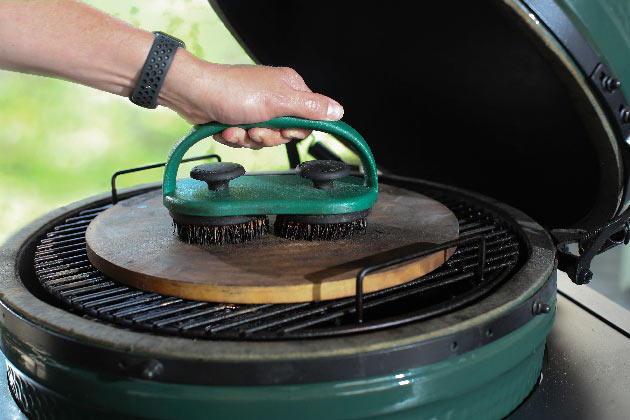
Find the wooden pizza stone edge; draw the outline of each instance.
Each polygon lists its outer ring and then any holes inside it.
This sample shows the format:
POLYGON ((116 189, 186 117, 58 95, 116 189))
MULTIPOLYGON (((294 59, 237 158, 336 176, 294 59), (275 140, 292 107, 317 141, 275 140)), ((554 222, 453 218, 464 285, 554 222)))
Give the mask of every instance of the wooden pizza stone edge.
MULTIPOLYGON (((174 280, 150 276, 128 270, 102 259, 86 244, 87 257, 99 271, 121 283, 149 292, 198 301, 247 304, 284 303, 297 303, 337 299, 356 295, 356 276, 331 283, 300 284, 292 286, 222 286, 199 283, 182 283, 174 280)), ((430 273, 445 263, 454 253, 457 248, 453 247, 392 268, 375 272, 366 276, 363 281, 363 292, 368 293, 385 289, 403 284, 430 273)))

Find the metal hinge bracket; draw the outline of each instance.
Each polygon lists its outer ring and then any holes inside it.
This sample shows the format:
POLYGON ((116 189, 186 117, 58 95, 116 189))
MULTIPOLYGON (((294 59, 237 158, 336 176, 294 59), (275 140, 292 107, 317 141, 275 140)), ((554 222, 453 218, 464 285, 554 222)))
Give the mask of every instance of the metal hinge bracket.
POLYGON ((594 257, 620 244, 628 244, 630 240, 630 207, 601 227, 590 231, 575 229, 555 229, 550 231, 558 250, 558 268, 566 273, 573 282, 580 285, 589 283, 593 276, 590 266, 594 257), (570 244, 577 244, 577 253, 570 250, 570 244))

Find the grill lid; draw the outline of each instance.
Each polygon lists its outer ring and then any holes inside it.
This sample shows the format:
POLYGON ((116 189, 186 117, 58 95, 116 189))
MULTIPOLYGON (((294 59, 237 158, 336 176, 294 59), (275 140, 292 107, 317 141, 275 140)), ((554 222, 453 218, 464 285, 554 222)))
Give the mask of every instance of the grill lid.
POLYGON ((628 146, 625 141, 630 131, 630 111, 620 85, 624 81, 609 70, 628 56, 610 52, 616 64, 599 55, 614 33, 591 32, 579 18, 579 9, 569 16, 552 1, 534 0, 491 2, 459 2, 455 14, 450 3, 432 2, 423 4, 422 19, 404 3, 370 6, 363 2, 261 1, 257 2, 210 0, 212 6, 248 53, 261 64, 292 66, 304 77, 312 89, 332 96, 346 106, 344 119, 364 134, 380 166, 397 174, 425 178, 480 192, 518 207, 553 232, 560 249, 560 265, 578 284, 590 281, 589 261, 597 254, 628 239, 628 214, 620 214, 627 200, 628 166, 628 146), (563 245, 578 241, 582 256, 569 253, 563 245), (283 25, 266 25, 270 20, 283 25))
MULTIPOLYGON (((612 118, 590 78, 592 67, 584 74, 534 15, 529 16, 519 2, 464 2, 457 5, 458 13, 451 13, 452 4, 440 2, 425 3, 422 21, 404 3, 370 7, 364 2, 331 2, 291 1, 257 2, 210 0, 214 8, 250 55, 261 64, 293 66, 314 89, 338 99, 346 108, 344 119, 365 135, 379 164, 397 174, 421 177, 479 191, 520 208, 549 229, 575 227, 591 229, 609 220, 620 208, 627 178, 622 155, 626 147, 618 118, 612 118), (284 22, 280 25, 266 25, 270 21, 284 22)), ((582 60, 585 66, 598 65, 597 56, 593 53, 582 60)), ((576 38, 568 42, 569 47, 581 40, 576 38)), ((575 29, 574 38, 582 35, 575 29)))

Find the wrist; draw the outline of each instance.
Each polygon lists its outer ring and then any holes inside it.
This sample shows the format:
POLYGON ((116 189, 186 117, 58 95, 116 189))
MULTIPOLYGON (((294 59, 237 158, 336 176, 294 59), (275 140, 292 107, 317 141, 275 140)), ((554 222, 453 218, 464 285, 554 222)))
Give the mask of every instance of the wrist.
POLYGON ((195 121, 194 114, 198 109, 198 98, 205 89, 201 86, 201 75, 215 74, 212 69, 216 65, 199 59, 189 52, 179 47, 171 65, 158 96, 158 104, 165 106, 175 111, 193 122, 206 122, 203 116, 198 116, 202 121, 195 121))

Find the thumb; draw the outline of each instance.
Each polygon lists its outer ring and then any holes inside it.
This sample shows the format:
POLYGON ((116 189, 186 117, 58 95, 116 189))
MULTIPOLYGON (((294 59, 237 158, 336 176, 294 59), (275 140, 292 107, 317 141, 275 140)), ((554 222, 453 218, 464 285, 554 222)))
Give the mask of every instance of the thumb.
POLYGON ((335 121, 341 119, 344 113, 343 107, 337 102, 327 96, 315 93, 300 91, 295 91, 295 98, 287 115, 295 116, 313 120, 324 120, 335 121))

